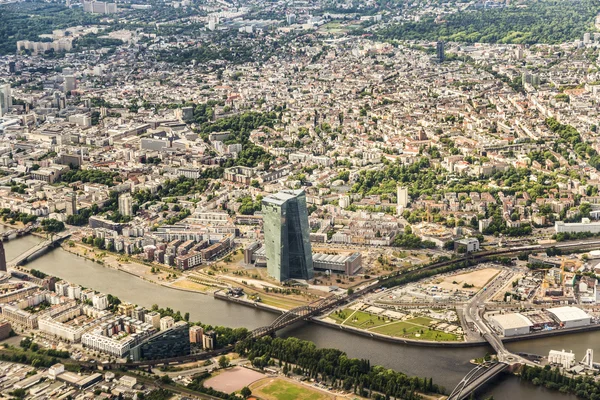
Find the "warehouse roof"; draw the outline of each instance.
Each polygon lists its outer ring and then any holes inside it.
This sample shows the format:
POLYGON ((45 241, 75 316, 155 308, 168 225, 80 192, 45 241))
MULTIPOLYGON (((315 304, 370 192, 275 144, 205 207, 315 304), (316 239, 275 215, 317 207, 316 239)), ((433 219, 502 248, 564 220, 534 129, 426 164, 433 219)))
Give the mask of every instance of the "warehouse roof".
POLYGON ((574 321, 591 318, 585 311, 576 307, 568 306, 552 308, 546 310, 555 316, 560 322, 574 321))
POLYGON ((529 327, 533 326, 533 324, 528 318, 521 314, 517 313, 512 313, 508 314, 495 315, 490 318, 500 325, 504 330, 511 329, 515 329, 529 327))

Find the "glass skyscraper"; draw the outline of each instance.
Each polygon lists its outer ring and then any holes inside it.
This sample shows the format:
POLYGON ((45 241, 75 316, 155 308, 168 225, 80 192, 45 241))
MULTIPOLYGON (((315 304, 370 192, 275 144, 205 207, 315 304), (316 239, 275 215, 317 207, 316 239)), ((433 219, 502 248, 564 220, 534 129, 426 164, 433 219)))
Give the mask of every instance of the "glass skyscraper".
POLYGON ((262 202, 267 270, 269 275, 279 281, 285 281, 291 279, 301 279, 305 280, 312 279, 314 275, 311 245, 309 237, 308 215, 304 190, 286 190, 264 198, 262 202))

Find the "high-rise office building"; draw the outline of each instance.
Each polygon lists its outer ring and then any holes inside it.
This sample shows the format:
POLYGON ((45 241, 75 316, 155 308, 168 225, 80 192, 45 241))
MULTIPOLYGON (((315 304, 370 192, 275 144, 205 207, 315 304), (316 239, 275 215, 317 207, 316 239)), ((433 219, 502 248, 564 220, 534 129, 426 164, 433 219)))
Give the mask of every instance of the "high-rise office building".
POLYGON ((0 239, 0 271, 2 271, 6 272, 7 270, 6 256, 4 246, 3 247, 3 243, 0 239))
POLYGON ((268 275, 279 281, 285 281, 291 279, 311 279, 314 275, 311 245, 309 239, 308 215, 304 190, 286 190, 264 198, 262 202, 262 206, 264 225, 265 245, 268 275))
POLYGON ((12 107, 12 89, 9 83, 0 85, 0 117, 8 113, 10 107, 12 107))
POLYGON ((440 63, 445 61, 445 43, 442 41, 438 41, 437 44, 436 48, 437 52, 437 59, 440 63))
POLYGON ((133 213, 132 206, 133 208, 133 199, 131 195, 127 193, 119 196, 118 201, 118 208, 121 215, 126 216, 131 216, 133 213))
POLYGON ((76 199, 76 195, 75 193, 71 193, 66 196, 66 214, 69 215, 73 215, 77 214, 76 199))
POLYGON ((216 29, 217 21, 215 18, 209 18, 208 25, 208 29, 212 31, 214 31, 216 29))
POLYGON ((16 72, 16 62, 12 61, 8 63, 9 69, 9 73, 12 74, 16 72))
POLYGON ((68 75, 64 77, 64 90, 65 92, 69 92, 76 89, 76 81, 75 77, 71 75, 68 75))
POLYGON ((399 186, 397 186, 397 209, 398 215, 408 204, 408 191, 407 187, 399 186))
POLYGON ((87 12, 101 14, 112 14, 118 12, 117 5, 116 3, 111 3, 96 1, 87 1, 83 0, 83 8, 84 12, 87 12))

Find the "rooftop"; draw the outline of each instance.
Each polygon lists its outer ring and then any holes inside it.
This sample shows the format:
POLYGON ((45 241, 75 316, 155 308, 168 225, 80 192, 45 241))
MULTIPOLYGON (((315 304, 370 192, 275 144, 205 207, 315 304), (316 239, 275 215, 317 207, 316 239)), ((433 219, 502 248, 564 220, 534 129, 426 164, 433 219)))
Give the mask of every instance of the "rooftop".
POLYGON ((561 321, 574 321, 588 318, 592 318, 583 310, 576 307, 568 306, 563 306, 565 307, 549 308, 547 311, 554 315, 561 321))
POLYGON ((517 313, 511 313, 509 314, 494 315, 492 318, 494 320, 505 329, 515 329, 534 326, 533 324, 528 318, 521 314, 517 313))

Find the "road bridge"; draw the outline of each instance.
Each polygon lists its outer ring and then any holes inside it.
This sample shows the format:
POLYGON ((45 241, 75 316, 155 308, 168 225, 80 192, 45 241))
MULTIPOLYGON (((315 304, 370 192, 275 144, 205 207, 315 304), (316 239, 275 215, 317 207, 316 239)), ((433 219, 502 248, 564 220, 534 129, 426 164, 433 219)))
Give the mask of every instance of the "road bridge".
POLYGON ((533 365, 530 361, 512 353, 506 349, 501 339, 492 328, 488 326, 483 317, 485 309, 485 302, 504 286, 505 282, 510 280, 513 275, 511 272, 502 272, 493 279, 487 286, 487 290, 479 291, 464 307, 463 314, 466 320, 474 326, 494 350, 496 352, 498 362, 494 363, 485 363, 476 367, 467 374, 460 382, 448 398, 448 400, 460 400, 465 399, 499 374, 508 367, 515 364, 526 364, 533 365))
POLYGON ((502 362, 491 363, 487 362, 477 366, 468 373, 459 383, 446 400, 462 400, 468 398, 468 397, 490 381, 507 368, 509 365, 502 362))
POLYGON ((25 264, 27 262, 39 256, 48 249, 54 246, 63 240, 71 236, 71 233, 67 231, 68 232, 62 232, 58 234, 53 236, 49 239, 42 242, 22 253, 8 263, 8 266, 13 267, 25 264))
POLYGON ((29 224, 25 226, 26 227, 12 229, 8 231, 2 232, 0 235, 0 240, 4 241, 8 241, 12 237, 16 238, 22 236, 31 232, 34 228, 33 224, 29 224))

